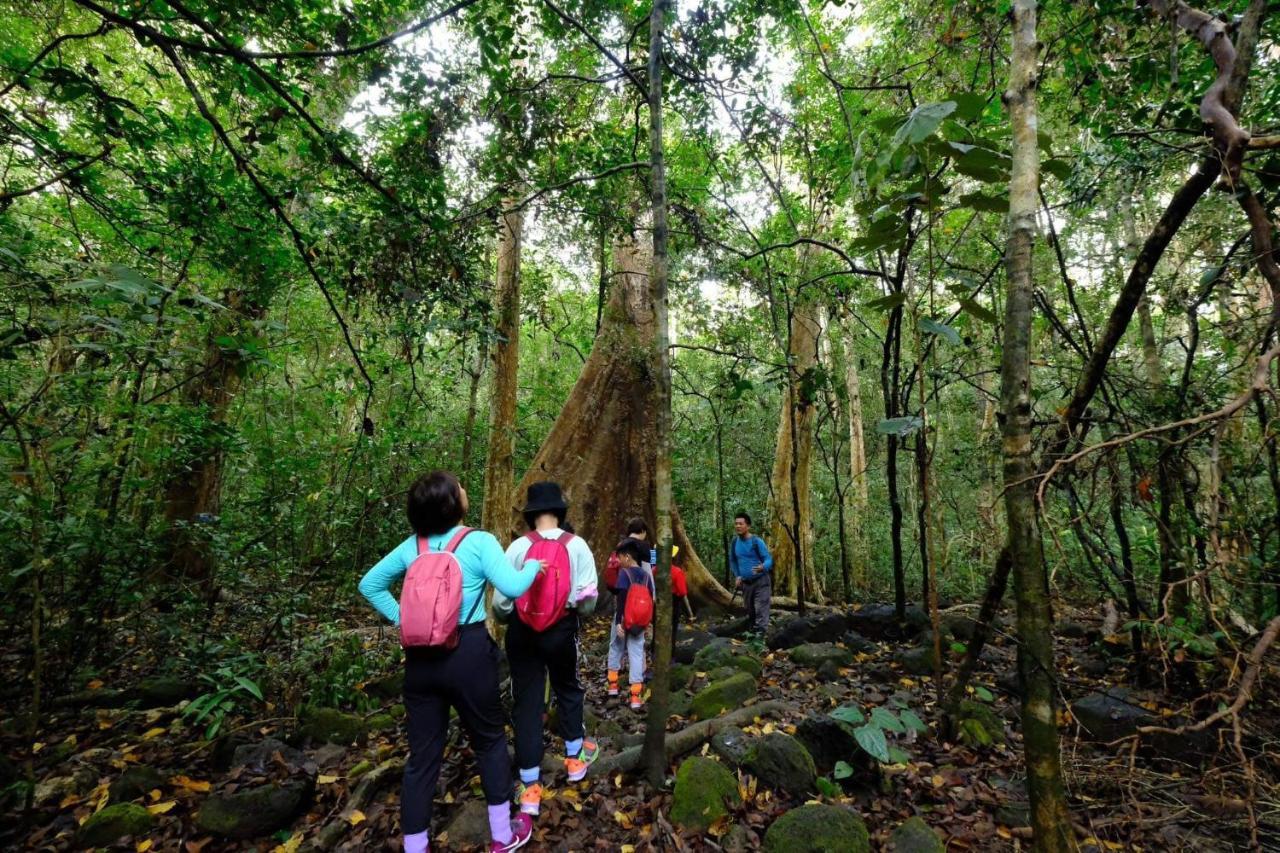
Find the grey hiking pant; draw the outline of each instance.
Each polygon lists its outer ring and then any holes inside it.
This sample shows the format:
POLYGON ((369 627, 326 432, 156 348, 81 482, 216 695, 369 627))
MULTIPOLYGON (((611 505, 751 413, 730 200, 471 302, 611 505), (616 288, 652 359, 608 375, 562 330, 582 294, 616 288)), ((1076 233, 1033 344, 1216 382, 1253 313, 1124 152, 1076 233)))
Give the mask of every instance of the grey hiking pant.
POLYGON ((744 580, 742 586, 744 603, 747 615, 749 630, 763 635, 767 632, 770 613, 771 597, 771 573, 765 572, 751 580, 744 580))
POLYGON ((629 665, 629 684, 643 683, 645 671, 645 632, 643 628, 634 629, 625 632, 625 637, 617 636, 616 627, 611 625, 607 664, 608 671, 620 671, 624 651, 627 656, 629 665))

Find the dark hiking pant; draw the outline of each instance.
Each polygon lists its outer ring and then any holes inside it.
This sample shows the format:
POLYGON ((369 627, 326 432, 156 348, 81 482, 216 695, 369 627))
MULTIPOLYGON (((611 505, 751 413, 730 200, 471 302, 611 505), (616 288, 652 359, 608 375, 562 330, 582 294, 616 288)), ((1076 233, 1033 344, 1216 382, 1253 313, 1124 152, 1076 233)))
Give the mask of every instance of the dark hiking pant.
POLYGON ((743 581, 743 596, 748 622, 748 629, 763 636, 767 632, 770 612, 771 598, 771 573, 765 572, 752 579, 743 581))
POLYGON ((516 762, 519 769, 539 767, 544 753, 543 720, 546 704, 545 686, 548 680, 556 700, 559 733, 566 741, 584 737, 583 710, 585 692, 578 679, 577 666, 578 614, 572 611, 544 632, 536 632, 513 614, 506 633, 505 644, 511 671, 516 762))
POLYGON ((408 836, 428 829, 432 810, 432 802, 441 768, 448 729, 450 707, 455 708, 478 764, 482 787, 489 806, 507 803, 512 796, 512 779, 505 732, 505 717, 500 698, 498 674, 499 651, 482 622, 460 627, 459 644, 453 651, 411 648, 405 650, 405 701, 409 742, 409 757, 405 768, 401 805, 401 831, 408 836))

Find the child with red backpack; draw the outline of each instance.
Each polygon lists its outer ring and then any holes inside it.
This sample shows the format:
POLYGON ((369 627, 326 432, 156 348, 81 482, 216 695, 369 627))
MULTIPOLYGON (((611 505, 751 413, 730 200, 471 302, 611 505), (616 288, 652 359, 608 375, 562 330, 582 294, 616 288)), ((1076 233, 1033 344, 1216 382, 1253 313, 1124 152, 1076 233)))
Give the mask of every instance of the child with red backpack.
MULTIPOLYGON (((647 524, 643 518, 634 517, 627 522, 626 537, 644 543, 645 557, 641 562, 649 567, 650 573, 652 564, 656 561, 656 556, 649 556, 655 553, 648 543, 649 534, 647 524)), ((614 596, 618 595, 618 578, 621 566, 616 549, 609 557, 603 577, 604 586, 614 596)))
POLYGON ((623 540, 615 549, 620 561, 615 612, 608 653, 608 696, 619 696, 618 678, 623 654, 627 655, 629 667, 630 707, 638 711, 644 706, 642 697, 645 669, 645 633, 653 618, 655 589, 653 577, 645 566, 649 555, 647 544, 640 540, 629 538, 623 540))
POLYGON ((538 815, 542 793, 540 768, 544 752, 543 723, 547 680, 557 700, 559 732, 565 741, 565 767, 570 782, 581 780, 600 753, 596 743, 585 738, 583 703, 585 694, 577 675, 577 650, 579 617, 591 614, 598 598, 595 561, 587 542, 565 530, 567 506, 558 483, 546 481, 530 485, 523 514, 530 531, 512 542, 505 554, 513 567, 532 559, 544 561, 547 569, 524 595, 514 600, 498 592, 492 601, 498 618, 510 617, 505 642, 511 673, 514 703, 512 718, 520 783, 517 794, 522 814, 538 815))
POLYGON ((426 853, 433 800, 448 732, 450 708, 455 708, 475 755, 488 808, 492 853, 507 853, 526 844, 532 836, 532 819, 521 813, 512 816, 510 798, 512 784, 498 674, 499 650, 485 628, 484 594, 487 582, 508 597, 520 597, 546 568, 537 561, 509 564, 493 534, 460 526, 468 507, 467 494, 453 474, 435 471, 415 481, 408 494, 408 521, 415 532, 365 574, 358 589, 378 612, 400 628, 405 655, 405 702, 410 752, 404 772, 400 821, 406 853, 426 853), (399 602, 390 591, 391 585, 404 579, 399 602))

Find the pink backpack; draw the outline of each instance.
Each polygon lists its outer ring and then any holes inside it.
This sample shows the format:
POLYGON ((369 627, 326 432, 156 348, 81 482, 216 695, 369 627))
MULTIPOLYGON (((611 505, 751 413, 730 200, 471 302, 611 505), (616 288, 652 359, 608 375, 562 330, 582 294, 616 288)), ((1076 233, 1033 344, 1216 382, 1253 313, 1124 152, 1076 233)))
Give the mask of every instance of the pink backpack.
MULTIPOLYGON (((452 649, 457 647, 463 580, 461 566, 454 552, 471 529, 462 526, 442 551, 432 551, 426 537, 418 537, 418 555, 408 569, 403 583, 400 601, 401 615, 401 638, 403 647, 432 647, 452 649)), ((476 604, 484 600, 482 594, 476 604)), ((476 608, 473 604, 472 615, 476 608)))
POLYGON ((555 539, 545 539, 536 531, 530 531, 526 536, 532 543, 524 560, 545 560, 547 565, 546 571, 538 576, 526 592, 516 600, 516 611, 521 621, 537 632, 543 632, 556 623, 565 615, 572 583, 571 565, 567 545, 573 538, 573 534, 565 532, 555 539))

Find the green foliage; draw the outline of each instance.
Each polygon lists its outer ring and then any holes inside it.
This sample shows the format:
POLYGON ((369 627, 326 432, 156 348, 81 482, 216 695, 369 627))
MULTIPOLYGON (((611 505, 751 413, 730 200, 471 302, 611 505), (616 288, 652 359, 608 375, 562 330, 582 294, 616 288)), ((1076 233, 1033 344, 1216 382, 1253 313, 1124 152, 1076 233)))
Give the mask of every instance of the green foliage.
POLYGON ((182 713, 194 724, 205 723, 204 738, 209 741, 217 735, 229 715, 245 711, 264 701, 262 690, 254 679, 262 670, 263 664, 256 654, 244 653, 228 660, 211 672, 200 672, 197 678, 210 688, 191 702, 182 713))

